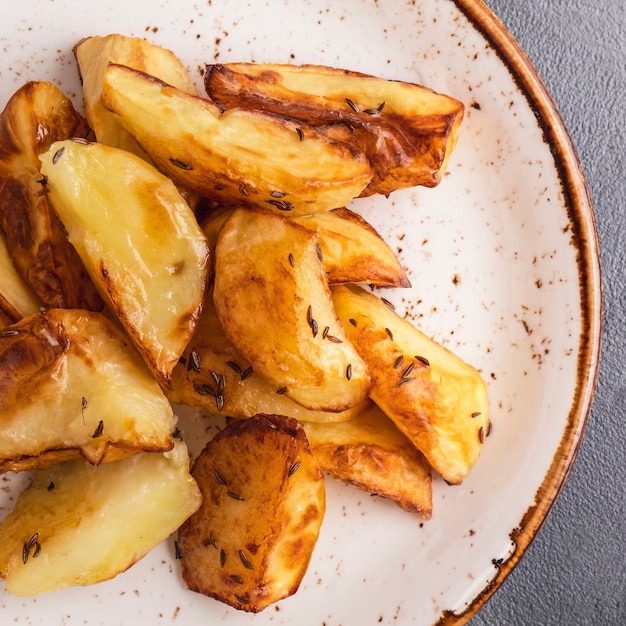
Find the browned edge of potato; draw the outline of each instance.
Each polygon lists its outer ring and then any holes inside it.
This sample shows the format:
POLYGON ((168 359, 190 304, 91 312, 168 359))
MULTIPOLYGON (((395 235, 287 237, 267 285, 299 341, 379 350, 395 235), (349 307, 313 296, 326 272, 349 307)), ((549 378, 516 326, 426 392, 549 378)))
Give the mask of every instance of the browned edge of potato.
POLYGON ((9 100, 0 116, 0 229, 4 234, 9 255, 19 275, 46 306, 95 310, 102 310, 103 303, 75 251, 66 238, 47 197, 47 179, 41 174, 39 157, 55 141, 76 137, 91 137, 91 130, 68 98, 53 83, 31 80, 18 89, 9 100))

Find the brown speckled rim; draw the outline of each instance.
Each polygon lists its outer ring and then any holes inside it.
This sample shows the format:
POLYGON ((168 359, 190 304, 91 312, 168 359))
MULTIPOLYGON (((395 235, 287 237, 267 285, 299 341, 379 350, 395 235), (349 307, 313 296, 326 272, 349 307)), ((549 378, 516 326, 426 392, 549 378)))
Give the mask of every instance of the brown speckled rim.
POLYGON ((554 162, 560 179, 572 235, 572 245, 576 248, 581 308, 581 332, 579 343, 576 386, 563 436, 547 473, 536 495, 535 504, 529 507, 516 528, 511 529, 510 536, 515 548, 507 560, 497 563, 497 575, 482 591, 462 615, 445 611, 438 622, 438 626, 464 624, 472 617, 497 589, 520 559, 528 546, 540 529, 562 490, 578 450, 587 422, 597 381, 602 339, 603 299, 601 267, 596 225, 587 185, 574 147, 560 115, 552 98, 524 52, 501 22, 481 0, 453 0, 457 6, 484 37, 508 69, 535 115, 553 154, 554 162))

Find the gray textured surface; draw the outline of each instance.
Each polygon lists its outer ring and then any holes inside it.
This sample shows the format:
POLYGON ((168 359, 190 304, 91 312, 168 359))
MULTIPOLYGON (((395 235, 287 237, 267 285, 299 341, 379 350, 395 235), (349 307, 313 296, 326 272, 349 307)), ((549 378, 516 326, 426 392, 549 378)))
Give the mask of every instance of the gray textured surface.
POLYGON ((622 0, 486 0, 488 4, 522 46, 554 98, 578 152, 594 204, 601 249, 605 287, 605 320, 603 354, 599 382, 587 430, 569 479, 550 516, 519 564, 472 622, 472 626, 490 625, 626 625, 626 196, 626 3, 622 0))

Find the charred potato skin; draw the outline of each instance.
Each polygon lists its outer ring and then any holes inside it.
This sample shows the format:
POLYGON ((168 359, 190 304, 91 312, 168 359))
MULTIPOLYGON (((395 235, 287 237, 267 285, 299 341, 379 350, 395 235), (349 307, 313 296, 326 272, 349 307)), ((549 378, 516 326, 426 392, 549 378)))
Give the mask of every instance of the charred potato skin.
POLYGON ((216 599, 242 611, 258 613, 273 603, 295 593, 308 567, 325 511, 324 477, 309 447, 302 425, 295 419, 273 415, 259 415, 245 420, 233 421, 212 439, 194 463, 191 472, 203 494, 203 502, 199 510, 182 525, 179 531, 179 543, 183 579, 191 590, 216 599))
POLYGON ((205 89, 209 97, 225 108, 244 107, 281 114, 313 125, 345 124, 352 128, 372 167, 374 174, 371 182, 361 195, 388 194, 398 189, 419 185, 433 187, 440 183, 457 140, 464 113, 464 105, 459 101, 421 86, 401 81, 385 80, 358 72, 316 65, 299 66, 275 64, 232 63, 207 65, 205 73, 205 89), (411 110, 406 110, 405 104, 415 102, 411 110))
POLYGON ((22 86, 10 99, 0 117, 0 228, 5 236, 10 256, 19 274, 46 306, 102 310, 103 303, 72 246, 67 241, 47 198, 46 179, 41 175, 39 158, 55 141, 75 137, 90 138, 91 132, 84 119, 74 108, 70 100, 51 83, 32 81, 22 86))

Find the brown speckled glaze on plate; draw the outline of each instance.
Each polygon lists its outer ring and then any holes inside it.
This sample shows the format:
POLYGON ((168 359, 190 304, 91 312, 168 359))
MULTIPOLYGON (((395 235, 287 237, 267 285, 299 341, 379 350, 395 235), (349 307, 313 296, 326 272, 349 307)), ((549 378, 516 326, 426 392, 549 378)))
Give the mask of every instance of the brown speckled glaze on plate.
MULTIPOLYGON (((453 624, 465 622, 501 583, 538 530, 563 486, 580 442, 593 395, 600 349, 602 306, 600 266, 593 214, 575 153, 553 102, 517 44, 479 0, 424 0, 420 2, 334 0, 238 2, 180 0, 148 4, 114 0, 90 3, 79 0, 31 0, 4 6, 0 34, 0 107, 26 79, 53 80, 79 105, 80 89, 71 48, 83 36, 113 32, 143 36, 172 49, 185 61, 200 84, 204 62, 235 61, 322 63, 421 83, 464 100, 467 109, 460 140, 442 184, 437 189, 412 189, 384 198, 358 199, 350 205, 377 226, 407 266, 413 288, 384 294, 423 329, 480 369, 488 383, 494 428, 477 465, 463 485, 455 488, 435 479, 433 520, 425 522, 391 504, 328 481, 327 516, 308 572, 297 594, 256 616, 246 615, 184 589, 170 539, 114 580, 93 587, 69 589, 32 599, 14 599, 0 586, 1 623, 30 624, 144 625, 179 624, 358 626, 381 624, 453 624)), ((25 476, 0 476, 0 519, 9 510, 25 476)), ((203 431, 198 415, 184 414, 185 426, 203 431)))

